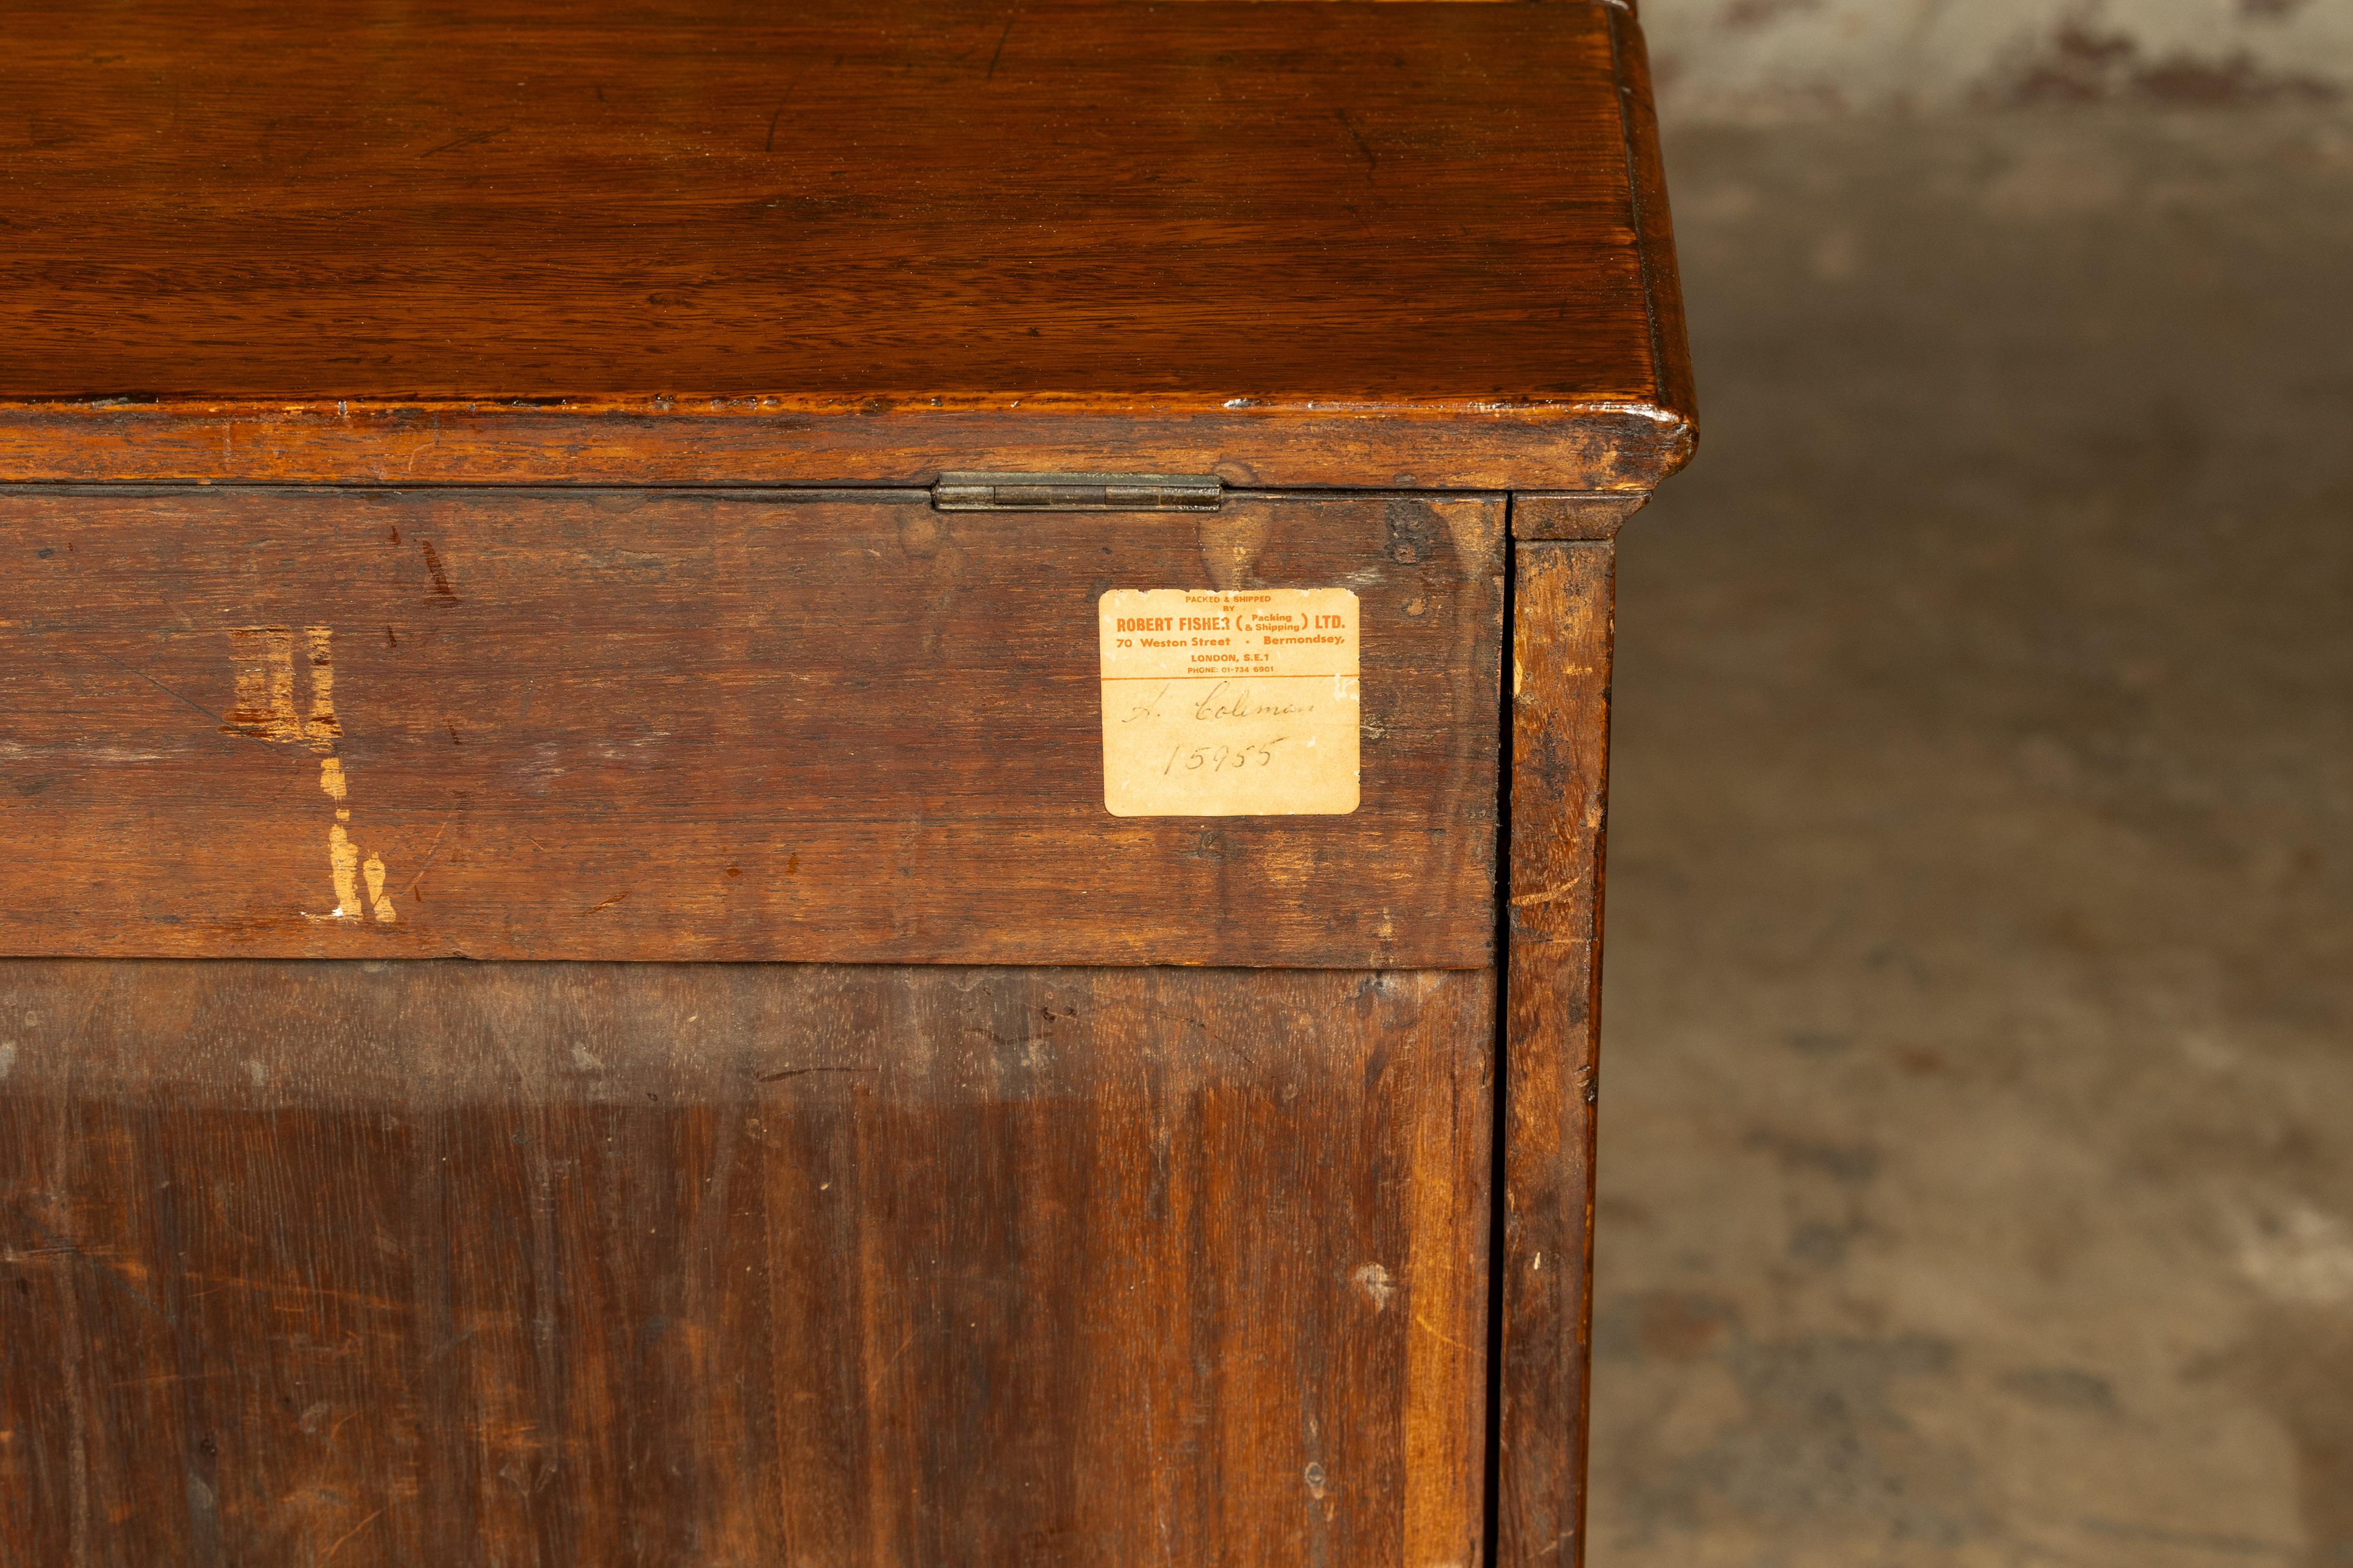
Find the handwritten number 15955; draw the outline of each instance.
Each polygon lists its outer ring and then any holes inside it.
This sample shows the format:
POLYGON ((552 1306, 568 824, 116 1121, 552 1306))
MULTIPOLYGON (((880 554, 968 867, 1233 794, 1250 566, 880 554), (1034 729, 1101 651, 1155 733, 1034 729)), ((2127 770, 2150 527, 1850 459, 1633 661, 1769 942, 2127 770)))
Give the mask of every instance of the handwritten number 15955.
POLYGON ((1225 744, 1186 746, 1181 742, 1174 748, 1162 771, 1165 777, 1173 773, 1181 763, 1187 771, 1237 771, 1251 765, 1271 765, 1273 748, 1288 738, 1279 736, 1264 742, 1237 745, 1225 744))

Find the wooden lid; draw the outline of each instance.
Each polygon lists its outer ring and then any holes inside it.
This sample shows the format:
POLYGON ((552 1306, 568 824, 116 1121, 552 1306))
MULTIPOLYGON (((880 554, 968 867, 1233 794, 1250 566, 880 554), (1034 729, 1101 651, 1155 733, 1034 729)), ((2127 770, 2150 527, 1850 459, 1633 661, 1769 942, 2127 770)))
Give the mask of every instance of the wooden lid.
POLYGON ((0 479, 924 483, 943 468, 1214 471, 1239 484, 1646 489, 1689 455, 1694 411, 1639 32, 1613 4, 826 3, 674 0, 594 7, 504 0, 439 4, 35 0, 13 9, 0 85, 16 132, 0 212, 0 479))

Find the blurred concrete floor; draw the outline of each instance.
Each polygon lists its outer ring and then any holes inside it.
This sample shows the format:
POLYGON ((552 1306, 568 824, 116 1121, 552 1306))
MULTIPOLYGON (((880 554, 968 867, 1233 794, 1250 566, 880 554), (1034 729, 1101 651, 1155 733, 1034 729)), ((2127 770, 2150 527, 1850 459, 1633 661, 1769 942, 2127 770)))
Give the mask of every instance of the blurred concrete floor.
POLYGON ((1705 425, 1701 457, 1623 536, 1610 829, 1590 1556, 1592 1568, 1879 1568, 2353 1563, 2353 114, 2340 109, 2167 116, 2117 112, 1669 134, 1705 425))

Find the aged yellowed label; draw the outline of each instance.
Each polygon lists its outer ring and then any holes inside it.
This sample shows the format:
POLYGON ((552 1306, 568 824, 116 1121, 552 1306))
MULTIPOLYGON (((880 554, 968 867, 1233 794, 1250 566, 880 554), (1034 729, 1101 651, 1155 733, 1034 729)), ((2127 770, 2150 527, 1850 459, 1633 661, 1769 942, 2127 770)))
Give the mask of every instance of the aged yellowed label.
POLYGON ((1329 589, 1112 590, 1099 600, 1105 804, 1114 816, 1206 816, 1350 814, 1359 802, 1359 605, 1353 591, 1329 589))

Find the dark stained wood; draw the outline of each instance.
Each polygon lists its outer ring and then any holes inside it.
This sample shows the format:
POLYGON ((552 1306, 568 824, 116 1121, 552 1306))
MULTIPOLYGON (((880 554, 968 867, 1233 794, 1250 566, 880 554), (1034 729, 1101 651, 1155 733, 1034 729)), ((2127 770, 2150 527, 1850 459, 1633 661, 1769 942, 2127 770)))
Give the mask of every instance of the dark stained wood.
POLYGON ((1625 521, 1647 505, 1651 496, 1643 492, 1620 493, 1518 493, 1511 501, 1511 531, 1515 540, 1613 540, 1625 521))
POLYGON ((1648 489, 1689 452, 1691 413, 1633 29, 1613 5, 1150 4, 1114 0, 941 0, 928 5, 686 0, 622 8, 495 0, 385 6, 270 0, 30 0, 12 7, 0 80, 10 202, 0 240, 0 479, 923 483, 942 468, 1216 471, 1241 484, 1648 489))
POLYGON ((1695 446, 1696 415, 1647 62, 1630 3, 1277 5, 1241 0, 402 1, 23 0, 0 59, 0 1564, 1397 1564, 1560 1568, 1582 1559, 1597 1019, 1613 534, 1695 446), (1365 609, 1362 805, 1346 817, 1115 819, 1103 808, 1094 599, 1108 587, 1349 586, 1365 609), (919 488, 947 470, 1217 474, 1233 489, 1217 514, 938 514, 919 488))
POLYGON ((938 513, 921 493, 331 492, 223 489, 0 492, 0 952, 44 954, 1273 963, 1352 967, 1482 967, 1492 962, 1504 506, 1497 497, 1229 497, 1219 513, 938 513), (1345 817, 1113 818, 1103 812, 1096 598, 1108 587, 1352 586, 1365 606, 1363 805, 1345 817), (377 860, 393 920, 337 918, 336 833, 353 867, 377 860), (320 677, 331 680, 332 731, 313 717, 320 677))
POLYGON ((1681 412, 1686 423, 1679 459, 1687 461, 1696 441, 1697 404, 1680 280, 1646 41, 1630 3, 1609 19, 1616 55, 1614 73, 1623 114, 1646 308, 1651 319, 1653 365, 1659 374, 1653 395, 1660 405, 1681 412))
POLYGON ((1605 542, 1516 545, 1507 970, 1503 1084, 1504 1242, 1498 1268, 1502 1307, 1498 1564, 1572 1568, 1583 1560, 1594 1146, 1609 691, 1612 636, 1613 546, 1605 542))
POLYGON ((1055 399, 1024 398, 1020 410, 962 411, 877 402, 811 414, 772 405, 765 419, 679 405, 552 410, 491 405, 278 404, 0 405, 0 481, 480 483, 927 485, 948 470, 1211 473, 1238 487, 1504 489, 1517 483, 1567 484, 1646 494, 1661 473, 1682 466, 1693 437, 1689 427, 1617 409, 1508 410, 1454 417, 1333 411, 1188 411, 1167 398, 1079 413, 1055 399))
POLYGON ((14 961, 0 973, 0 1557, 37 1564, 742 1564, 1469 1563, 1476 1552, 1483 1375, 1491 973, 14 961))

